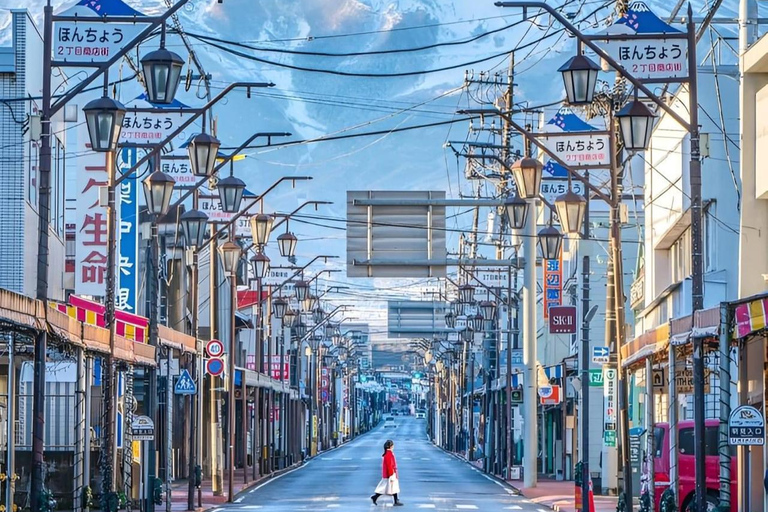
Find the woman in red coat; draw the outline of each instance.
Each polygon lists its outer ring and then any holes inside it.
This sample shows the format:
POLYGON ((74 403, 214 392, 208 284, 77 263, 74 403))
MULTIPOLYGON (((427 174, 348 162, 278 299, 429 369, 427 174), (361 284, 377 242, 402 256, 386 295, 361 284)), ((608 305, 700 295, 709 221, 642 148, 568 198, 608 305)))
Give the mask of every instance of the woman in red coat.
POLYGON ((398 494, 400 491, 398 474, 396 460, 393 452, 394 444, 393 440, 387 440, 384 445, 384 450, 382 468, 382 478, 376 488, 374 494, 370 497, 374 505, 377 505, 378 498, 382 495, 392 495, 394 499, 394 506, 403 506, 403 503, 399 501, 398 494))

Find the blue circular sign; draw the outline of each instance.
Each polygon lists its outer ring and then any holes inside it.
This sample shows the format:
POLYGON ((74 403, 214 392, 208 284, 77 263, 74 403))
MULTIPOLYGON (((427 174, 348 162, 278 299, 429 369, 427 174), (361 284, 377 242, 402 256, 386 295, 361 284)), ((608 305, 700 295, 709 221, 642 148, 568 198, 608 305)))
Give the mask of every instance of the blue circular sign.
POLYGON ((217 376, 221 375, 224 371, 224 364, 222 359, 216 358, 209 358, 206 364, 206 372, 213 376, 217 376))

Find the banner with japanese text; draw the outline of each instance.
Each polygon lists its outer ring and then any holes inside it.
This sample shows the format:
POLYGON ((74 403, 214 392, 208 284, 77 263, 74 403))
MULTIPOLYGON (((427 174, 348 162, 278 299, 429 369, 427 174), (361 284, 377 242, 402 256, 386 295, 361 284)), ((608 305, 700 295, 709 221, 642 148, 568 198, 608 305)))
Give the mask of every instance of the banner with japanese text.
POLYGON ((562 250, 558 259, 554 259, 544 260, 544 318, 548 320, 549 314, 549 308, 552 306, 558 306, 562 304, 562 250))
MULTIPOLYGON (((138 254, 138 192, 139 182, 135 173, 122 182, 117 192, 118 224, 118 249, 116 303, 116 309, 133 313, 137 311, 138 274, 137 270, 138 254)), ((121 175, 129 170, 138 160, 138 150, 134 148, 126 148, 121 150, 117 157, 118 174, 121 175)))

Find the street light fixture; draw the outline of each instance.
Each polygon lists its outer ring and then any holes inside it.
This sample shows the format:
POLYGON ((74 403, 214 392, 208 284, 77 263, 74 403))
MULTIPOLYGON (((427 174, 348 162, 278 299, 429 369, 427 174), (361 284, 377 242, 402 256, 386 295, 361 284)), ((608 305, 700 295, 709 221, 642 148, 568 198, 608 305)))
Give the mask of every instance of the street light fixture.
POLYGON ((302 303, 302 307, 304 311, 309 312, 313 312, 317 304, 318 300, 317 296, 313 294, 307 294, 302 303))
POLYGON ((528 211, 528 203, 516 193, 506 198, 504 204, 504 211, 510 228, 514 230, 520 230, 524 228, 528 211))
POLYGON ((583 55, 579 54, 571 58, 562 66, 558 70, 562 75, 566 92, 568 103, 572 105, 582 105, 592 103, 593 99, 598 75, 600 68, 594 61, 583 55))
POLYGON ((145 196, 149 213, 155 215, 163 215, 167 213, 170 206, 173 190, 175 185, 175 181, 170 175, 158 170, 149 175, 143 182, 145 196))
POLYGON ((455 300, 450 302, 449 307, 450 305, 450 310, 454 317, 458 317, 462 313, 463 309, 460 301, 455 300))
POLYGON ((463 284, 458 287, 460 302, 463 304, 471 304, 474 299, 474 295, 475 287, 471 285, 467 284, 463 284))
POLYGON ((219 250, 225 273, 232 275, 236 272, 241 252, 240 246, 231 240, 219 246, 219 250))
POLYGON ((451 311, 450 311, 445 314, 445 322, 447 327, 451 329, 455 328, 456 322, 456 315, 451 311))
POLYGON ((206 133, 199 133, 190 140, 187 147, 191 168, 194 175, 200 177, 207 177, 212 175, 216 164, 216 159, 221 142, 215 137, 206 133))
POLYGON ((91 145, 91 150, 97 152, 108 152, 116 150, 126 112, 125 107, 118 101, 105 96, 88 102, 83 108, 84 112, 91 145))
MULTIPOLYGON (((256 245, 265 246, 268 242, 274 221, 274 217, 263 213, 252 216, 250 222, 253 241, 256 245)), ((284 256, 282 246, 281 245, 280 252, 284 256)))
POLYGON ((194 247, 201 247, 204 242, 206 228, 208 220, 208 216, 200 210, 190 210, 183 213, 180 218, 180 222, 187 246, 194 247))
POLYGON ((496 317, 496 303, 492 301, 482 301, 479 305, 479 309, 482 315, 485 319, 492 320, 496 317))
POLYGON ((567 192, 557 197, 555 201, 555 205, 562 229, 566 233, 579 233, 582 227, 587 206, 586 200, 583 196, 576 193, 569 189, 567 192))
POLYGON ((641 151, 647 149, 653 129, 653 121, 656 116, 644 103, 636 98, 624 106, 616 115, 619 125, 624 147, 628 151, 641 151))
POLYGON ((262 252, 258 252, 251 260, 254 269, 254 273, 257 278, 263 279, 269 273, 270 259, 262 252))
POLYGON ((539 231, 538 236, 538 242, 540 250, 541 250, 542 258, 551 260, 559 258, 562 241, 562 235, 558 229, 550 225, 539 231))
POLYGON ((468 325, 473 332, 479 332, 483 330, 483 326, 484 318, 482 314, 478 312, 478 313, 474 315, 470 315, 467 319, 468 325))
POLYGON ((304 300, 309 292, 310 284, 303 280, 301 280, 295 283, 294 288, 296 295, 297 300, 301 302, 304 300))
POLYGON ((147 97, 150 103, 161 104, 169 104, 173 102, 180 80, 184 60, 177 54, 168 50, 163 45, 158 49, 150 52, 141 59, 142 71, 147 91, 147 97))
POLYGON ((272 301, 272 312, 275 319, 281 320, 285 319, 284 326, 287 322, 288 310, 288 301, 281 297, 279 297, 272 301))
POLYGON ((279 251, 282 257, 292 258, 295 254, 297 243, 297 238, 294 234, 289 232, 285 232, 277 237, 277 240, 279 251))
POLYGON ((313 320, 315 324, 319 324, 325 317, 325 312, 319 305, 312 311, 313 320))
POLYGON ((291 308, 288 308, 284 314, 283 321, 284 325, 291 327, 294 326, 299 316, 298 312, 291 308))
POLYGON ((294 328, 296 331, 297 336, 301 339, 302 338, 306 335, 307 330, 307 326, 301 320, 299 316, 298 319, 294 326, 294 328))
POLYGON ((219 192, 220 200, 223 211, 229 213, 235 213, 239 211, 243 195, 246 185, 241 179, 233 176, 229 176, 220 180, 217 184, 217 188, 219 192))
POLYGON ((529 157, 523 157, 512 164, 511 169, 519 193, 522 198, 528 199, 537 197, 540 192, 543 168, 542 164, 536 159, 529 157))

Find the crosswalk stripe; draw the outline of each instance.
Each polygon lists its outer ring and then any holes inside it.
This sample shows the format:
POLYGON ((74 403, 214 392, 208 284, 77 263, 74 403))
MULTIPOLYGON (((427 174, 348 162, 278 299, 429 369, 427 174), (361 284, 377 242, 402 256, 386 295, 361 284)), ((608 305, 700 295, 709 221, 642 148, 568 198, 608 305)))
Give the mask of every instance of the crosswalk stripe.
POLYGON ((475 505, 469 504, 458 504, 457 503, 456 508, 461 509, 470 509, 475 510, 479 508, 475 505))
POLYGON ((434 504, 422 504, 418 505, 418 508, 427 509, 432 509, 436 508, 436 505, 434 504))
POLYGON ((246 509, 246 510, 259 509, 263 507, 260 505, 247 505, 239 508, 246 509))
POLYGON ((511 506, 505 507, 506 510, 520 510, 523 508, 517 505, 513 505, 511 506))

